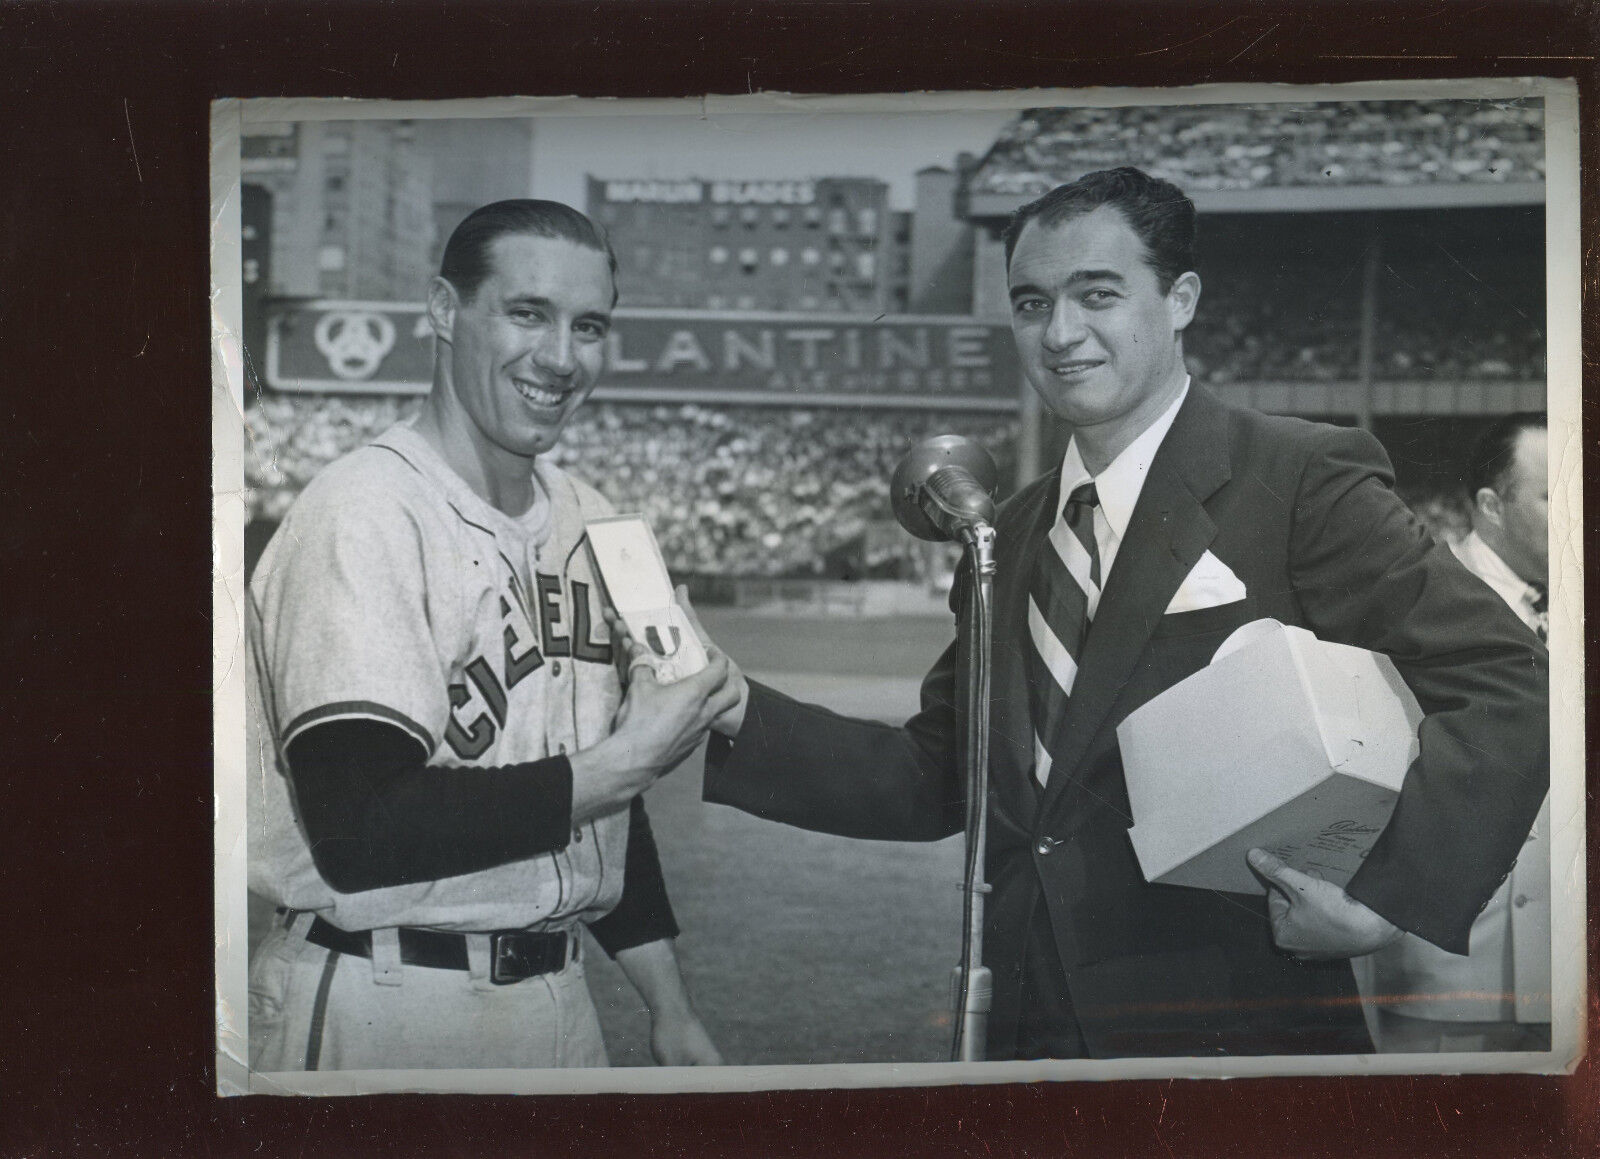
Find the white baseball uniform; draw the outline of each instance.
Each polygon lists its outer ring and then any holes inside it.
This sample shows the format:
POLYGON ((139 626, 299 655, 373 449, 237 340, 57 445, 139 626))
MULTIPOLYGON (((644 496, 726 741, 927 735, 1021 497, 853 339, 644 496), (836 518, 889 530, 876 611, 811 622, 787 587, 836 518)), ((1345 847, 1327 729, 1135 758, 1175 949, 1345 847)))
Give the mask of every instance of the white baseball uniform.
POLYGON ((580 546, 585 520, 612 513, 602 496, 543 459, 535 460, 538 500, 521 518, 508 517, 479 498, 407 423, 326 468, 302 493, 259 562, 251 583, 250 887, 299 916, 269 935, 252 962, 250 1035, 255 1069, 605 1065, 604 1051, 580 963, 506 987, 489 982, 485 930, 571 930, 606 914, 622 897, 629 819, 627 805, 577 828, 564 849, 458 876, 341 894, 318 873, 296 813, 283 752, 301 731, 327 721, 364 718, 400 727, 423 744, 439 777, 452 768, 512 765, 588 748, 608 734, 622 696, 596 579, 580 546), (400 966, 394 932, 398 926, 465 932, 469 971, 400 966), (371 960, 344 956, 304 940, 313 914, 344 931, 373 931, 371 960))

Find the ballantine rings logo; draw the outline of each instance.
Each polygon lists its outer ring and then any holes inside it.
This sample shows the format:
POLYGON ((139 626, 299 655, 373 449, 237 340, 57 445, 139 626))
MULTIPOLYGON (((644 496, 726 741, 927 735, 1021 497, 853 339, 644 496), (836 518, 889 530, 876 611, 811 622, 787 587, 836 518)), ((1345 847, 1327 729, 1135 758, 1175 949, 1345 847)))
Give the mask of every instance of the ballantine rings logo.
POLYGON ((354 381, 370 378, 394 346, 396 334, 393 322, 385 314, 369 311, 332 311, 323 315, 315 326, 314 339, 317 348, 327 360, 329 367, 338 378, 354 381))

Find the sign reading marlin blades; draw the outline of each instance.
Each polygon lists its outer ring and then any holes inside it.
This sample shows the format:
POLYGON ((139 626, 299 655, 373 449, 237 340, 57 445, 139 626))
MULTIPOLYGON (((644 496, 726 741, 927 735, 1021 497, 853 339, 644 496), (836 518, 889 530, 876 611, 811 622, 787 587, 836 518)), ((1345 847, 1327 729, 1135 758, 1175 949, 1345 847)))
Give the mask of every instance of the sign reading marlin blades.
MULTIPOLYGON (((934 406, 1003 410, 1017 407, 1020 374, 1009 326, 960 316, 902 316, 871 319, 853 315, 724 312, 627 308, 617 310, 605 346, 605 366, 597 397, 623 401, 690 401, 800 405, 934 406)), ((279 391, 423 393, 431 382, 432 338, 420 306, 394 303, 315 301, 276 310, 269 330, 266 383, 279 391)))

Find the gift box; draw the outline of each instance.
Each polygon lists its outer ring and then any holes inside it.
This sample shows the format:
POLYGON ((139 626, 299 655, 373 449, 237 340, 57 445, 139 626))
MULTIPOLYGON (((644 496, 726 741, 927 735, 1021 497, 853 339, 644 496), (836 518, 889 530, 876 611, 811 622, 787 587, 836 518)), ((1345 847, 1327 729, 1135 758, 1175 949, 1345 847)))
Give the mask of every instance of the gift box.
POLYGON ((586 533, 591 557, 603 585, 608 603, 617 612, 635 641, 647 647, 657 679, 665 684, 693 674, 707 666, 707 656, 695 631, 673 596, 673 587, 653 531, 641 515, 621 515, 586 522, 586 533))
POLYGON ((1246 851, 1257 846, 1271 851, 1290 865, 1343 886, 1354 874, 1388 821, 1408 768, 1417 755, 1421 709, 1387 656, 1319 639, 1306 630, 1266 618, 1243 626, 1223 643, 1208 666, 1128 714, 1117 730, 1134 823, 1129 835, 1147 881, 1260 895, 1265 889, 1246 864, 1246 851))

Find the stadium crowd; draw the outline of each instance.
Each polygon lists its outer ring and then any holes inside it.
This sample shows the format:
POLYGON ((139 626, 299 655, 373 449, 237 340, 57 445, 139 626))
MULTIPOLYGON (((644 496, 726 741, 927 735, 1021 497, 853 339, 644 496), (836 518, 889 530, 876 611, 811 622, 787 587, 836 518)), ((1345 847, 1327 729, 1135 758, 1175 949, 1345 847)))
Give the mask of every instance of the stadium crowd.
POLYGON ((1334 104, 1028 109, 1004 129, 973 177, 973 192, 1032 195, 1094 169, 1133 163, 1192 192, 1309 185, 1402 185, 1443 182, 1521 182, 1543 180, 1542 108, 1537 102, 1387 101, 1334 104))
MULTIPOLYGON (((891 539, 866 534, 890 517, 888 479, 909 445, 932 434, 957 433, 979 440, 995 454, 1005 476, 1015 456, 1016 421, 1013 417, 931 412, 650 405, 590 402, 570 422, 552 458, 601 490, 621 510, 646 514, 674 575, 821 576, 828 556, 850 541, 866 541, 865 569, 902 578, 924 578, 929 557, 905 536, 891 539)), ((246 475, 250 518, 277 522, 317 469, 370 440, 392 423, 415 412, 420 400, 376 397, 267 394, 247 410, 246 475)))

